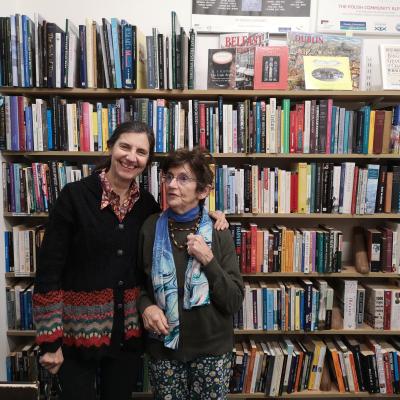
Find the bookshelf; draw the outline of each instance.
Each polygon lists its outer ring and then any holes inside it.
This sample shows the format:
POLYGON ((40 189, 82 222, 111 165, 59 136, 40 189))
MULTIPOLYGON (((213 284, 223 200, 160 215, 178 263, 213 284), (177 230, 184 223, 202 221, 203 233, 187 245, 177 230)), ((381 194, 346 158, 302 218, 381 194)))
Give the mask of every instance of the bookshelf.
MULTIPOLYGON (((127 97, 185 101, 194 99, 216 101, 220 95, 227 103, 246 99, 254 100, 274 97, 279 100, 289 98, 294 102, 312 99, 331 99, 339 104, 352 104, 354 108, 367 103, 375 107, 387 107, 400 102, 400 92, 392 91, 359 92, 303 91, 239 91, 191 90, 177 91, 142 89, 138 90, 114 89, 45 89, 11 88, 0 88, 1 95, 17 96, 25 96, 32 99, 58 95, 71 101, 82 99, 92 102, 127 97)), ((279 223, 300 227, 304 223, 315 226, 323 222, 347 229, 357 225, 370 226, 389 220, 400 220, 400 214, 394 213, 360 214, 294 213, 227 214, 229 221, 241 221, 245 227, 251 221, 263 227, 279 223)), ((327 160, 334 162, 356 161, 363 163, 396 163, 400 161, 400 154, 277 154, 243 153, 229 154, 217 153, 213 155, 217 164, 225 163, 239 165, 243 163, 263 164, 285 166, 290 162, 309 161, 318 163, 327 160)), ((398 273, 371 272, 367 274, 360 274, 352 264, 345 264, 341 272, 324 273, 280 272, 243 274, 244 279, 254 282, 261 280, 308 278, 322 278, 328 281, 347 278, 374 282, 400 278, 398 273)), ((310 332, 298 331, 273 331, 250 329, 238 329, 234 331, 236 338, 248 337, 253 338, 288 336, 299 338, 305 335, 316 337, 333 337, 343 335, 366 337, 370 336, 387 338, 391 336, 400 335, 400 330, 376 330, 365 324, 360 329, 341 329, 319 330, 310 332)), ((107 152, 35 151, 7 151, 2 151, 2 160, 8 162, 28 162, 53 160, 84 161, 97 162, 106 156, 107 152)), ((364 398, 377 396, 365 392, 355 393, 343 393, 333 390, 329 392, 307 391, 276 397, 281 398, 364 398)), ((47 217, 48 213, 15 213, 1 210, 3 226, 10 227, 23 221, 27 221, 33 224, 42 223, 47 217)), ((0 334, 7 337, 11 347, 14 343, 36 336, 33 330, 11 330, 3 329, 0 334)), ((0 282, 9 282, 21 278, 34 279, 34 272, 23 276, 13 273, 4 273, 0 282)), ((267 397, 262 394, 243 394, 229 394, 230 399, 259 399, 267 397)), ((3 299, 0 312, 3 316, 3 325, 6 326, 6 305, 3 299)), ((155 155, 155 161, 160 161, 166 154, 159 153, 155 155)), ((135 394, 135 398, 151 398, 146 394, 135 394)), ((5 356, 4 351, 0 358, 2 363, 5 356)), ((352 244, 348 243, 348 253, 352 244)))

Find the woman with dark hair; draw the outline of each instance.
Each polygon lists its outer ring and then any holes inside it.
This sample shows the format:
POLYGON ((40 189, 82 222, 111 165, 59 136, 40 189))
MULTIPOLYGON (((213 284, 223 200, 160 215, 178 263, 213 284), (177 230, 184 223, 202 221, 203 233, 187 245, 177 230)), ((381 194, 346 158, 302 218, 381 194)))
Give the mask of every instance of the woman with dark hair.
POLYGON ((148 216, 161 210, 150 193, 140 190, 135 180, 143 171, 150 161, 154 147, 154 134, 147 125, 137 122, 126 122, 118 126, 107 143, 110 156, 106 165, 80 181, 68 184, 63 188, 49 217, 43 242, 39 253, 33 307, 37 333, 37 341, 42 349, 41 364, 53 374, 58 372, 62 389, 61 399, 92 400, 96 395, 95 381, 96 371, 100 371, 101 399, 129 399, 135 384, 140 355, 142 351, 141 328, 136 305, 139 294, 139 280, 137 266, 138 237, 141 226, 148 216))
POLYGON ((162 168, 168 207, 162 214, 158 213, 148 218, 142 227, 139 238, 139 254, 138 267, 143 269, 145 285, 142 289, 138 302, 138 306, 147 332, 146 351, 150 354, 149 375, 156 399, 226 399, 231 368, 231 357, 233 345, 233 314, 240 309, 243 299, 243 284, 230 231, 216 231, 211 224, 204 202, 212 186, 213 176, 205 153, 198 149, 191 150, 181 149, 168 155, 162 168))

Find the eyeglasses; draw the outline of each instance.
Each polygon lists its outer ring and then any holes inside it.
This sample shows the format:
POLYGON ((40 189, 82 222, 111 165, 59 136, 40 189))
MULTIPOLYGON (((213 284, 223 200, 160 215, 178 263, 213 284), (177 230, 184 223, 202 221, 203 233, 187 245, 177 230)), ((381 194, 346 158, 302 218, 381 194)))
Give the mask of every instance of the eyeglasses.
POLYGON ((176 179, 178 185, 183 186, 187 185, 188 183, 193 181, 196 182, 196 179, 190 177, 183 173, 182 173, 175 177, 175 176, 169 173, 168 173, 164 175, 163 174, 162 181, 165 183, 169 185, 171 184, 174 179, 176 179))

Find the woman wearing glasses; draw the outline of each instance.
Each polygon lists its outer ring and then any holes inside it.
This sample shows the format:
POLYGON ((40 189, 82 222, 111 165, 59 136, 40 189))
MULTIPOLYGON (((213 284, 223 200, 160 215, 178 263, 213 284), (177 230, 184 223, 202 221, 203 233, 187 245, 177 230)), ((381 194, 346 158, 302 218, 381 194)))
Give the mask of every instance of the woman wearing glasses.
POLYGON ((139 242, 142 252, 139 256, 138 266, 143 269, 145 286, 141 292, 138 304, 147 332, 146 349, 150 356, 150 377, 156 399, 225 399, 229 382, 233 341, 232 315, 240 309, 243 298, 243 286, 232 238, 229 231, 215 231, 203 205, 213 184, 213 176, 204 153, 200 149, 191 150, 181 149, 167 156, 163 169, 168 208, 163 213, 150 216, 142 227, 139 242))
POLYGON ((58 372, 62 389, 61 399, 91 400, 96 398, 95 380, 97 371, 100 372, 101 400, 129 399, 135 384, 142 348, 141 327, 136 305, 139 293, 139 281, 137 267, 138 240, 140 228, 147 217, 161 209, 150 193, 140 189, 135 181, 151 160, 154 146, 154 136, 151 128, 140 122, 126 122, 118 126, 107 143, 110 154, 106 164, 87 178, 66 185, 61 192, 50 215, 39 256, 33 304, 37 333, 37 341, 42 349, 41 364, 53 374, 58 372))

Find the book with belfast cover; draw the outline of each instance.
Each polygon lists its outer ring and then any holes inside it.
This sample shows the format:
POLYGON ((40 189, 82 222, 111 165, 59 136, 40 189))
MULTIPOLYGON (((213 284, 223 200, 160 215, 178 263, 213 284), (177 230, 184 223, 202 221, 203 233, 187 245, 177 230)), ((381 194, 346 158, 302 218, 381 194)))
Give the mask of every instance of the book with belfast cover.
POLYGON ((380 44, 380 55, 382 78, 382 88, 388 90, 400 90, 400 44, 380 44))
POLYGON ((255 53, 254 89, 279 89, 283 90, 287 89, 288 67, 288 46, 270 46, 268 47, 257 47, 255 53))
POLYGON ((344 35, 330 35, 314 33, 294 32, 289 32, 287 38, 287 43, 289 48, 288 79, 289 90, 300 90, 305 88, 303 61, 303 56, 335 56, 348 57, 349 59, 353 89, 359 90, 360 64, 362 46, 363 42, 361 38, 342 36, 344 35))
POLYGON ((352 90, 352 83, 348 57, 335 57, 313 56, 303 56, 304 64, 305 89, 324 90, 352 90))
POLYGON ((269 32, 240 32, 238 33, 225 33, 219 35, 220 48, 243 47, 261 47, 268 46, 269 40, 269 32))

